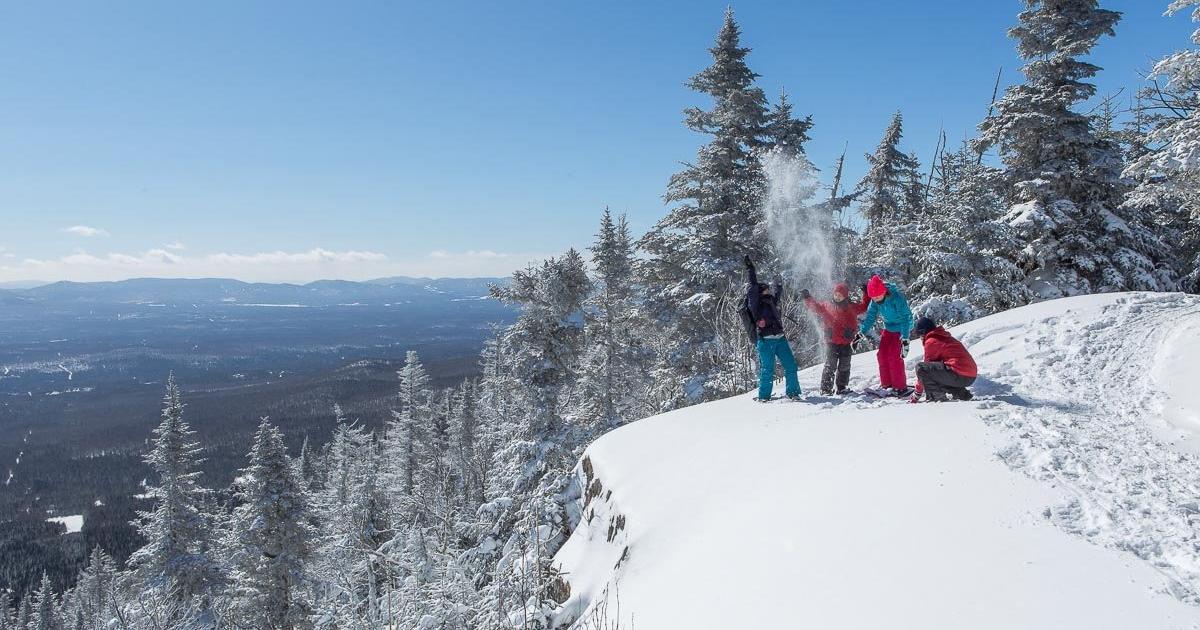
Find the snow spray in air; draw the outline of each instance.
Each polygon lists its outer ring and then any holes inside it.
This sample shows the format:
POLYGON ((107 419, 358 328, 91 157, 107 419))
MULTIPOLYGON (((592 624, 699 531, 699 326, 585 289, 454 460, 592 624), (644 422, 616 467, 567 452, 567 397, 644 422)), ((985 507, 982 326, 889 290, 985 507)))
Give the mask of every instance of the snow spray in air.
POLYGON ((789 284, 793 289, 808 288, 816 295, 827 294, 834 282, 834 248, 829 230, 831 218, 823 205, 810 203, 820 184, 814 166, 802 155, 789 155, 776 149, 766 154, 762 160, 767 186, 763 212, 769 237, 789 284))

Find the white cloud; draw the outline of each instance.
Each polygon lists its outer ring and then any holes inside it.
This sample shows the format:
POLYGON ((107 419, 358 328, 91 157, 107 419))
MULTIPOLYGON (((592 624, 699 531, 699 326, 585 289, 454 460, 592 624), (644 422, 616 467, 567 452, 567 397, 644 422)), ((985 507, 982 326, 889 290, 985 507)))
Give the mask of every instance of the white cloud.
POLYGON ((165 244, 162 247, 165 249, 176 251, 182 251, 187 249, 186 245, 178 241, 173 242, 165 244))
POLYGON ((77 225, 65 228, 62 231, 78 236, 89 238, 101 236, 106 237, 110 235, 108 231, 98 228, 82 225, 77 225))
POLYGON ((352 251, 338 252, 317 248, 308 251, 291 253, 281 251, 257 253, 248 255, 223 253, 208 255, 208 260, 222 264, 251 265, 291 264, 298 263, 348 263, 370 261, 381 261, 387 259, 386 255, 374 252, 364 251, 352 251))
POLYGON ((473 250, 462 252, 439 251, 408 258, 395 258, 380 252, 354 249, 339 251, 318 247, 296 251, 187 253, 180 248, 165 246, 134 253, 115 252, 96 254, 82 250, 57 258, 4 259, 0 250, 0 282, 29 280, 50 281, 60 280, 89 281, 118 280, 139 277, 189 278, 222 277, 249 281, 301 283, 319 279, 363 280, 400 275, 427 277, 493 277, 506 276, 532 262, 545 258, 543 254, 498 252, 491 250, 473 250))
POLYGON ((457 258, 466 259, 493 259, 508 258, 513 256, 512 254, 500 253, 490 250, 470 250, 459 253, 454 253, 443 250, 435 250, 428 255, 432 258, 439 259, 453 259, 457 258))

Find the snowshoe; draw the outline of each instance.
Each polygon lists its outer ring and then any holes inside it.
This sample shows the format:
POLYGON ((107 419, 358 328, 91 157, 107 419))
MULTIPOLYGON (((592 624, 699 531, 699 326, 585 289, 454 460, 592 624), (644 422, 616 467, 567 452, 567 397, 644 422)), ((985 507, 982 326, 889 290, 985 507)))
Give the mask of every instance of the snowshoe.
POLYGON ((790 401, 797 402, 802 401, 805 399, 799 394, 796 394, 792 395, 788 395, 787 397, 790 401))

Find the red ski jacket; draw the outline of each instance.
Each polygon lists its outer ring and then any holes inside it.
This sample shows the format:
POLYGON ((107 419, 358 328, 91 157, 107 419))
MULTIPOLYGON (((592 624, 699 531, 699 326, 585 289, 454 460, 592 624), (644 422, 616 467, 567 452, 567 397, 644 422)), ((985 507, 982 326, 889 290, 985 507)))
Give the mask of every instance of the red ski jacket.
POLYGON ((859 326, 858 318, 866 311, 869 305, 869 299, 864 295, 861 303, 853 302, 848 298, 840 304, 835 302, 820 302, 810 298, 805 299, 806 306, 821 318, 826 329, 828 342, 838 345, 848 345, 852 343, 859 326))
POLYGON ((957 374, 964 377, 976 377, 978 373, 976 363, 963 344, 954 338, 941 326, 935 328, 924 336, 924 362, 943 362, 953 371, 957 374))

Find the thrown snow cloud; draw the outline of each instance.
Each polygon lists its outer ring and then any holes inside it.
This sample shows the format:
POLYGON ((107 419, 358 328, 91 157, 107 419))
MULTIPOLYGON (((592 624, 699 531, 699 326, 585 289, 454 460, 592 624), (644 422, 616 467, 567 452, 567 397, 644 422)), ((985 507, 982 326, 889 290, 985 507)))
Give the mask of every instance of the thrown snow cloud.
POLYGON ((819 186, 819 180, 814 167, 803 155, 791 156, 774 150, 763 157, 763 166, 767 181, 767 193, 763 208, 770 238, 789 278, 799 286, 817 289, 831 285, 834 280, 834 264, 833 247, 829 240, 829 219, 822 207, 810 203, 819 186))

